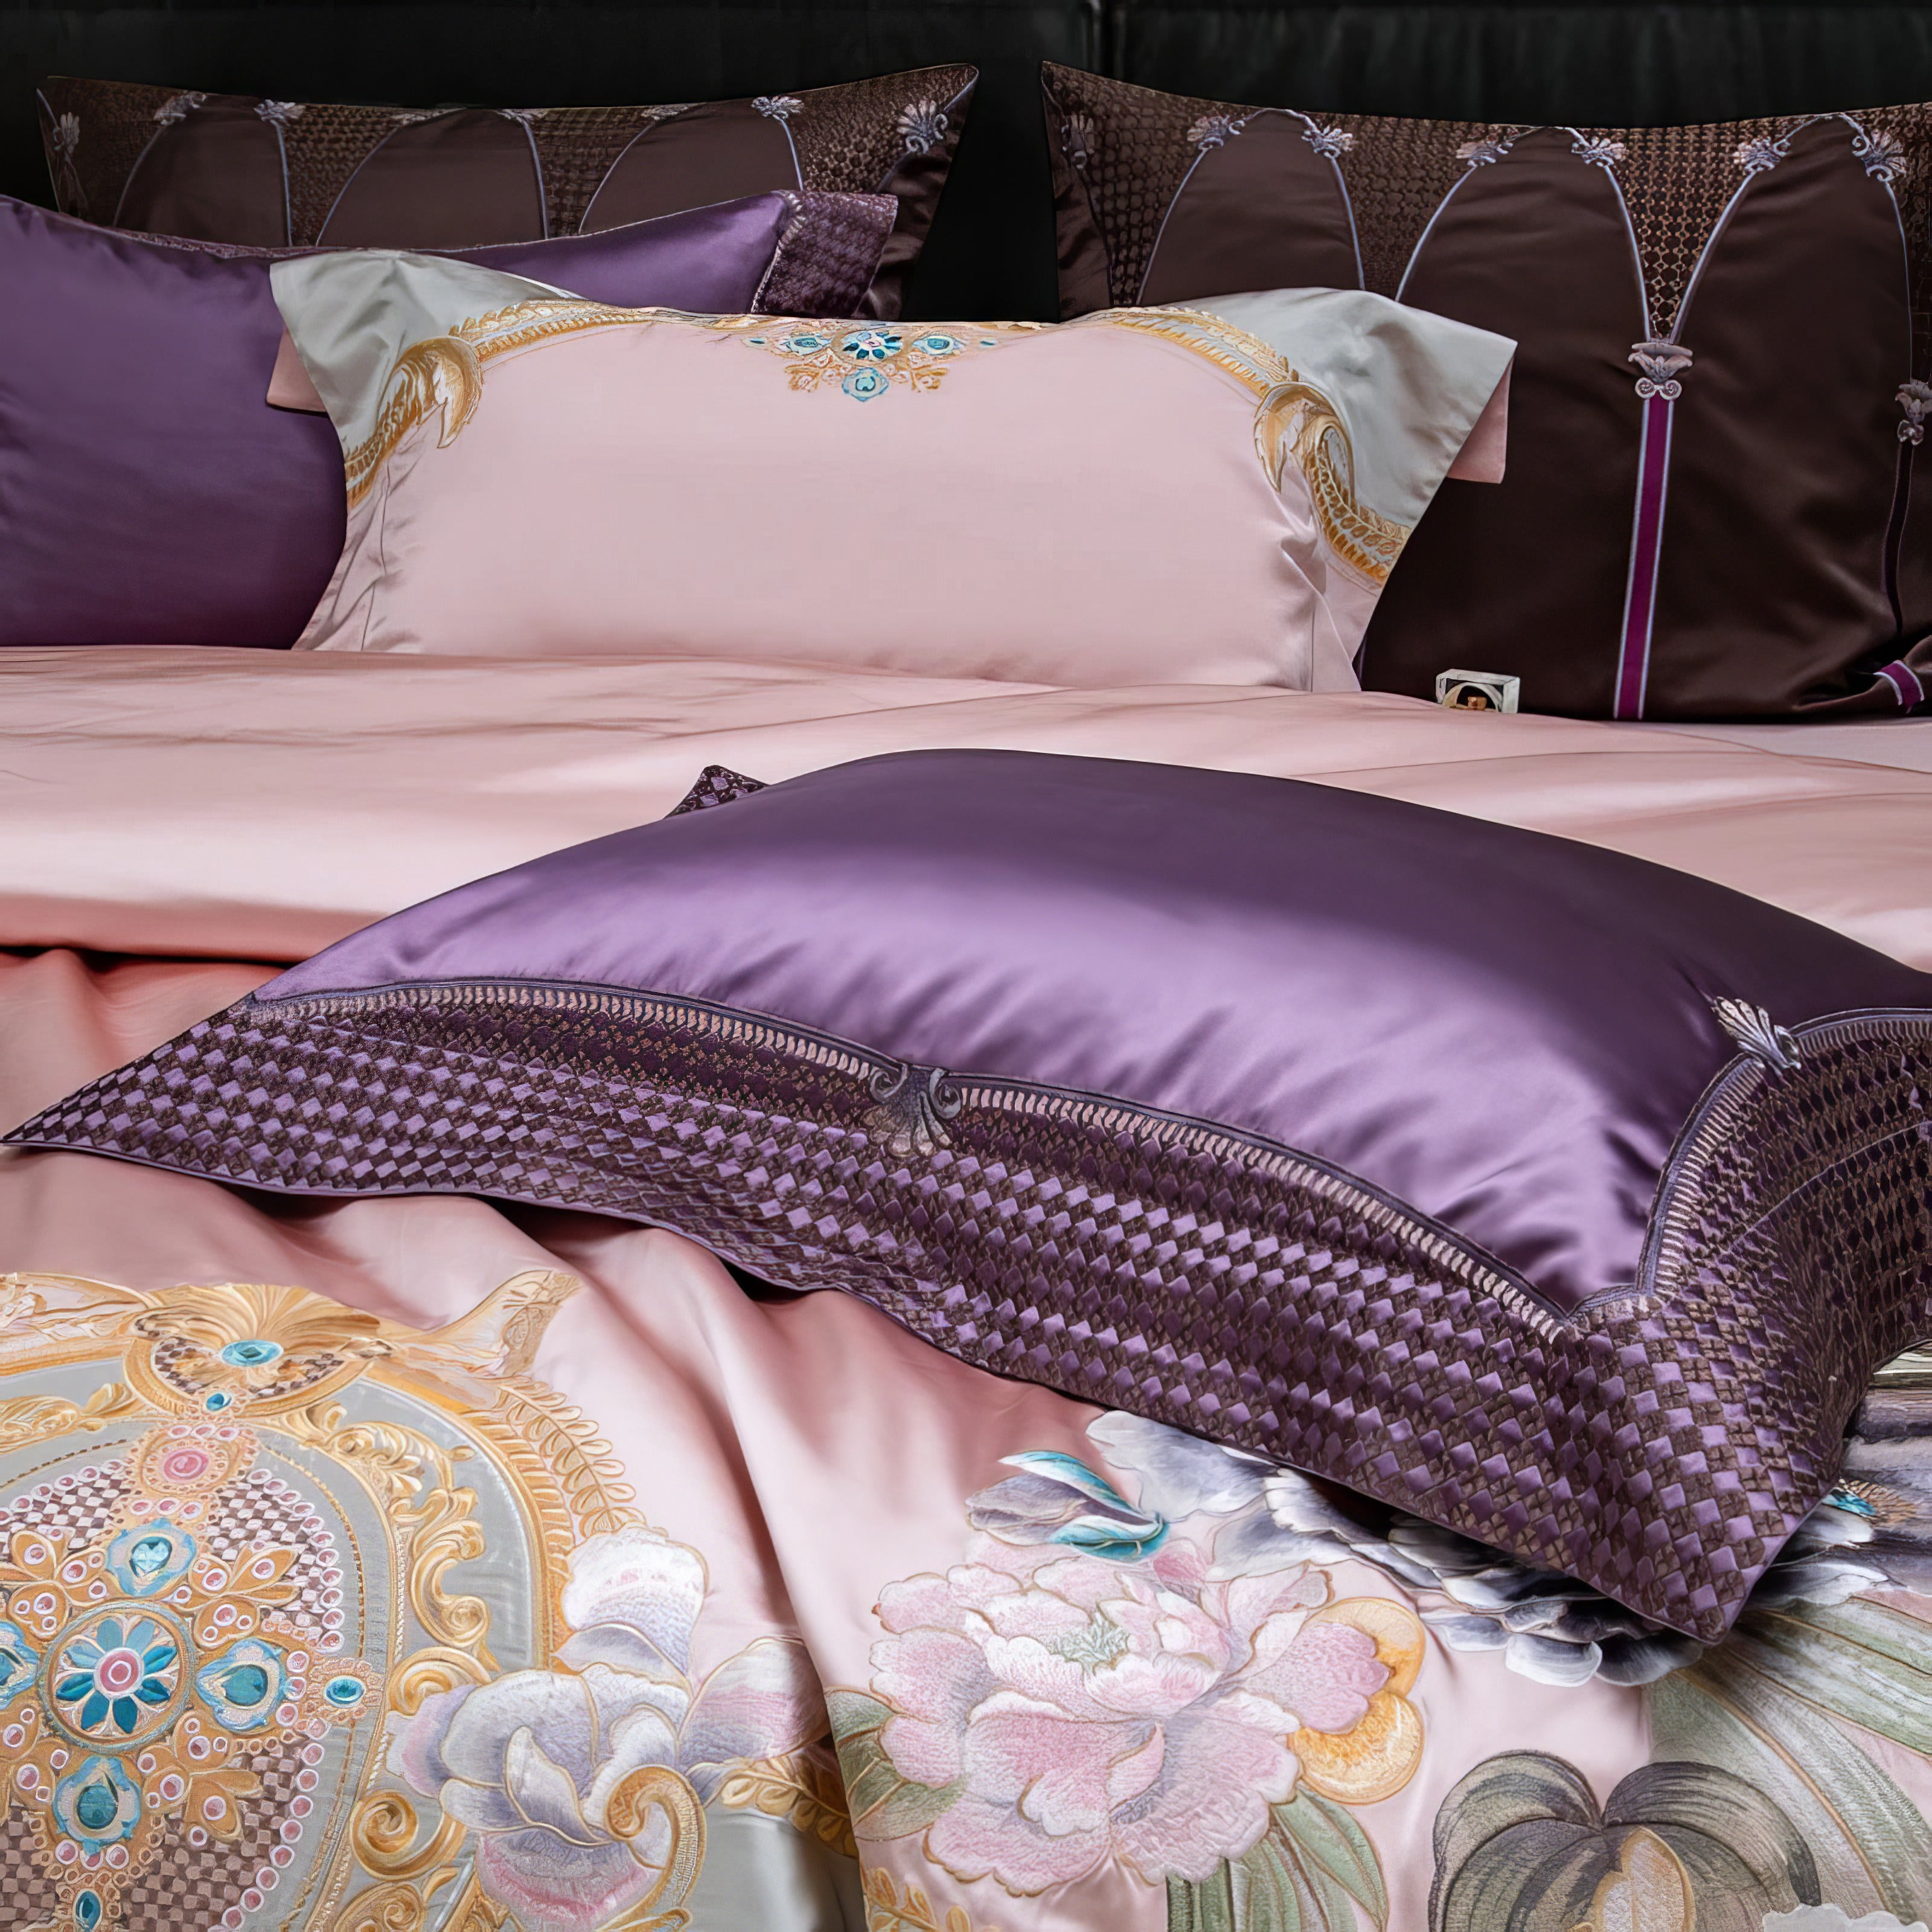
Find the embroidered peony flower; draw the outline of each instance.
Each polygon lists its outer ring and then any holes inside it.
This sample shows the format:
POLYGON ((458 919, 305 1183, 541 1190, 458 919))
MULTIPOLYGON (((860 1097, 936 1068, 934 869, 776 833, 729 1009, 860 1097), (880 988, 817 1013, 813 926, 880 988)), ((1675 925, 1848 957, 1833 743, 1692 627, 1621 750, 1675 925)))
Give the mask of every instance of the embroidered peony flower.
POLYGON ((1504 136, 1490 136, 1472 140, 1458 146, 1455 155, 1470 168, 1496 164, 1508 154, 1514 143, 1511 139, 1504 136))
POLYGON ((255 111, 260 118, 279 128, 299 118, 306 110, 305 104, 286 100, 264 100, 256 102, 255 111))
POLYGON ((80 139, 80 126, 78 116, 70 112, 60 115, 53 126, 53 143, 56 153, 64 159, 70 160, 77 152, 80 139))
POLYGON ((1303 138, 1318 156, 1334 159, 1352 152, 1356 144, 1356 136, 1352 133, 1336 127, 1312 126, 1304 131, 1303 138))
POLYGON ((704 1565, 694 1552, 640 1526, 591 1539, 577 1551, 562 1605, 573 1634, 557 1654, 561 1670, 527 1670, 430 1696, 412 1717, 392 1718, 389 1768, 478 1837, 478 1872, 491 1899, 512 1909, 525 1932, 590 1932, 648 1900, 702 1831, 698 1814, 734 1763, 784 1756, 823 1736, 828 1726, 823 1697, 802 1645, 790 1639, 760 1638, 694 1684, 688 1675, 692 1637, 706 1588, 704 1565))
POLYGON ((1061 130, 1061 146, 1072 166, 1078 170, 1084 170, 1089 166, 1096 140, 1096 129, 1090 116, 1076 112, 1066 116, 1061 130))
POLYGON ((1909 172, 1910 164, 1906 150, 1899 137, 1889 131, 1882 130, 1871 134, 1860 133, 1853 137, 1852 152, 1862 159, 1867 175, 1888 184, 1909 172))
POLYGON ((1263 1575, 1216 1580, 1200 1546, 1169 1537, 1155 1555, 1125 1564, 1047 1545, 1014 1549, 982 1536, 966 1564, 887 1586, 877 1609, 889 1634, 874 1648, 872 1690, 894 1713, 880 1732, 880 1744, 902 1778, 952 1794, 926 1833, 926 1852, 964 1882, 988 1876, 1022 1896, 1083 1878, 1116 1860, 1150 1881, 1205 1879, 1252 1848, 1270 1827, 1270 1808, 1295 1795, 1300 1766, 1289 1740, 1298 1730, 1340 1733, 1357 1727, 1390 1678, 1372 1635, 1348 1624, 1314 1619, 1328 1594, 1324 1580, 1299 1564, 1263 1575))
POLYGON ((196 91, 184 91, 175 94, 154 111, 153 117, 155 122, 164 126, 172 125, 205 104, 208 97, 205 92, 196 91))
POLYGON ((1786 145, 1772 136, 1761 136, 1739 144, 1733 152, 1734 163, 1748 173, 1756 173, 1774 167, 1788 151, 1786 145))
POLYGON ((803 104, 799 98, 788 96, 754 98, 752 104, 755 111, 762 116, 788 122, 790 115, 802 110, 803 104))
POLYGON ((1622 162, 1628 158, 1627 144, 1606 136, 1594 136, 1577 134, 1573 142, 1572 153, 1588 164, 1609 168, 1622 162))

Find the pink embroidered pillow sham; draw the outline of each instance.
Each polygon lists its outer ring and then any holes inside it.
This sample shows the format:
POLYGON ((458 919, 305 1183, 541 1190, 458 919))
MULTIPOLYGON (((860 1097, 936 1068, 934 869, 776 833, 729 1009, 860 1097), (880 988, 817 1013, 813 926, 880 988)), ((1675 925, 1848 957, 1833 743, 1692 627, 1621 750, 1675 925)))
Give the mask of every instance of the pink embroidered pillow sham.
POLYGON ((610 308, 467 265, 402 254, 279 263, 277 300, 346 449, 350 520, 342 560, 302 642, 306 648, 488 655, 716 655, 1070 686, 1186 681, 1352 689, 1361 633, 1403 542, 1502 384, 1514 346, 1504 339, 1359 292, 1296 291, 1222 299, 1216 311, 1115 310, 1065 325, 866 323, 610 308))

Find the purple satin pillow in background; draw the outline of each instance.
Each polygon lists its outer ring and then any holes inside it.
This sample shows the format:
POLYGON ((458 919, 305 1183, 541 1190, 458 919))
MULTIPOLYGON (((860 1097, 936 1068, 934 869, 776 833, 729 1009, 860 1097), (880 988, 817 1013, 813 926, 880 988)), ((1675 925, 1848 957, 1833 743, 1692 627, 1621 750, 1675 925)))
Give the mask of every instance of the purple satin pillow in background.
POLYGON ((1589 1583, 1649 1618, 1711 1641, 1837 1473, 1844 1427, 1879 1364, 1923 1335, 1932 1268, 1932 977, 1717 884, 1580 843, 1328 786, 1144 764, 963 749, 873 758, 760 789, 713 771, 681 814, 546 856, 376 922, 14 1131, 13 1142, 92 1150, 249 1186, 314 1195, 464 1193, 614 1214, 678 1229, 782 1286, 853 1292, 960 1358, 1268 1454, 1589 1583))
MULTIPOLYGON (((332 572, 344 538, 342 450, 327 418, 272 409, 265 400, 284 326, 270 289, 269 261, 283 253, 172 242, 104 229, 1 196, 0 200, 0 645, 199 644, 287 648, 300 633, 332 572)), ((862 298, 890 233, 897 206, 891 196, 776 191, 578 237, 465 251, 460 259, 525 275, 620 307, 665 306, 704 312, 852 313, 862 298)))

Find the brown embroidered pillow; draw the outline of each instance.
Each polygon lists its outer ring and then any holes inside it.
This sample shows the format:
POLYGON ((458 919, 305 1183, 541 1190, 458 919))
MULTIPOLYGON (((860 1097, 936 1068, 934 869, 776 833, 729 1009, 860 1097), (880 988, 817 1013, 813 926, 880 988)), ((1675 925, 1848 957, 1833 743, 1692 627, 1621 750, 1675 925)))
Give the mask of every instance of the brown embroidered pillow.
POLYGON ((952 64, 749 100, 600 107, 401 109, 286 101, 124 82, 50 77, 40 89, 42 130, 59 208, 107 225, 212 241, 258 245, 462 248, 589 232, 778 188, 892 194, 901 211, 863 312, 893 316, 942 191, 977 75, 974 68, 952 64))
POLYGON ((1588 716, 1689 718, 1898 712, 1932 696, 1932 489, 1912 476, 1932 400, 1926 292, 1932 193, 1932 108, 1923 105, 1662 129, 1532 128, 1306 112, 1180 98, 1049 64, 1042 76, 1056 181, 1063 313, 1286 286, 1364 286, 1515 338, 1508 473, 1500 489, 1450 483, 1416 531, 1369 632, 1361 670, 1370 686, 1432 697, 1438 672, 1464 665, 1519 676, 1525 707, 1588 716))

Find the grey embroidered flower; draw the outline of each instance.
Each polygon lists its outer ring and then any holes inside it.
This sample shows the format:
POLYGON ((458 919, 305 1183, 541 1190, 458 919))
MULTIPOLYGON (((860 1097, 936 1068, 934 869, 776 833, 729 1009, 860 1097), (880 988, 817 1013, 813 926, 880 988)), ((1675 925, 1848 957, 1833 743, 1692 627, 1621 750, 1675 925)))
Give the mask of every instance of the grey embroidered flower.
POLYGON ((1776 166, 1788 151, 1785 143, 1771 136, 1762 136, 1740 144, 1733 152, 1733 160, 1748 174, 1766 171, 1776 166))
POLYGON ((752 104, 756 112, 766 118, 787 122, 793 113, 801 110, 803 103, 796 97, 782 95, 775 97, 763 96, 754 98, 752 104))
POLYGON ((1606 137, 1577 134, 1573 144, 1572 153, 1588 164, 1609 168, 1626 160, 1628 151, 1625 143, 1606 137))
POLYGON ((1683 394, 1679 376, 1693 364, 1693 352, 1681 345, 1661 338, 1634 344, 1628 358, 1641 372, 1635 386, 1638 396, 1647 399, 1655 395, 1674 402, 1683 394))
POLYGON ((1304 131, 1303 138, 1318 155, 1333 160, 1352 151, 1356 143, 1354 134, 1338 128, 1311 127, 1304 131))
POLYGON ((260 118, 278 128, 283 128, 300 116, 305 110, 305 104, 286 100, 264 100, 256 102, 255 112, 260 118))
POLYGON ((1909 160, 1904 146, 1897 136, 1886 130, 1870 133, 1861 132, 1854 136, 1852 151, 1862 160, 1867 175, 1888 184, 1909 172, 1909 160))
POLYGON ((1514 144, 1511 137, 1498 136, 1483 138, 1463 143, 1456 148, 1455 155, 1471 169, 1495 164, 1508 154, 1514 144))
POLYGON ((944 139, 950 122, 938 102, 928 99, 913 103, 900 111, 895 124, 908 153, 923 154, 944 139))
POLYGON ((444 110, 398 109, 389 111, 389 118, 401 126, 410 126, 439 118, 444 110))
POLYGON ((1898 440, 1917 446, 1923 442, 1928 414, 1932 414, 1932 385, 1915 379, 1902 384, 1896 394, 1904 416, 1898 428, 1898 440))
POLYGON ((1078 112, 1067 116, 1061 130, 1061 146, 1072 167, 1082 171, 1090 164, 1096 131, 1091 116, 1078 112))
POLYGON ((1201 153, 1224 146, 1228 140, 1241 133, 1241 124, 1229 116, 1214 113, 1198 118, 1187 130, 1187 140, 1201 153))
POLYGON ((70 160, 76 152, 80 140, 80 128, 78 116, 72 112, 64 112, 59 116, 54 126, 52 138, 55 151, 61 158, 70 160))
POLYGON ((501 117, 518 123, 526 127, 548 116, 550 110, 546 108, 500 108, 494 110, 501 117))
POLYGON ((164 126, 175 124, 203 104, 208 98, 205 92, 184 91, 172 96, 154 112, 153 119, 164 126))

